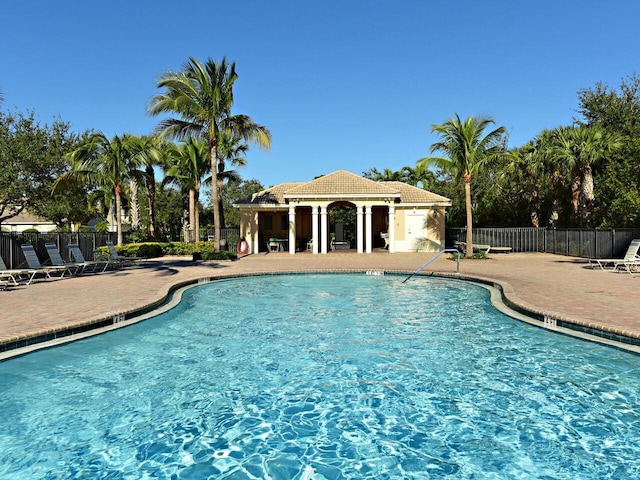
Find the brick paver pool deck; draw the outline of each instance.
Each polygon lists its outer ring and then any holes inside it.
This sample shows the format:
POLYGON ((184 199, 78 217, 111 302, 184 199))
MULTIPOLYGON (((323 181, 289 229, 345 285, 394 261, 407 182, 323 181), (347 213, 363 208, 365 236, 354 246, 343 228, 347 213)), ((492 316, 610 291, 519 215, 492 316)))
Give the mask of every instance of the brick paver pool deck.
MULTIPOLYGON (((0 292, 0 346, 62 330, 71 326, 93 323, 138 310, 165 300, 177 284, 212 277, 278 272, 338 271, 351 270, 379 270, 411 273, 431 258, 434 254, 375 251, 371 254, 359 254, 347 251, 335 251, 324 255, 276 253, 250 255, 231 262, 194 262, 189 258, 167 257, 153 260, 142 266, 57 280, 38 281, 28 286, 23 285, 0 292)), ((505 301, 512 307, 539 315, 640 339, 640 275, 633 276, 625 272, 617 273, 590 268, 586 260, 549 254, 527 253, 494 254, 485 260, 461 260, 459 277, 497 284, 501 287, 505 301)), ((456 276, 456 262, 441 256, 422 272, 456 276)))

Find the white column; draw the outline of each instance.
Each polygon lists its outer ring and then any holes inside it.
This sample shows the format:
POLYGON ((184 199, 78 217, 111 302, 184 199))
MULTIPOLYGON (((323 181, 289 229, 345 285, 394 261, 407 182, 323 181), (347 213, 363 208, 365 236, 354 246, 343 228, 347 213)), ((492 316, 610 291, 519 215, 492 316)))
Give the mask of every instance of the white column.
POLYGON ((357 253, 363 253, 363 240, 364 236, 363 223, 363 207, 358 205, 356 210, 357 216, 357 253))
POLYGON ((389 253, 395 253, 395 207, 390 204, 388 212, 388 231, 389 239, 388 237, 389 244, 388 249, 389 253))
POLYGON ((327 246, 328 242, 328 223, 327 206, 320 206, 320 214, 321 236, 321 253, 326 254, 328 250, 327 246))
POLYGON ((318 251, 319 240, 318 235, 318 207, 313 206, 311 207, 312 237, 312 253, 317 255, 318 251))
POLYGON ((295 206, 291 205, 290 204, 289 211, 289 253, 293 255, 296 250, 296 213, 295 206))
POLYGON ((372 252, 372 207, 368 205, 365 209, 365 250, 367 254, 372 252))

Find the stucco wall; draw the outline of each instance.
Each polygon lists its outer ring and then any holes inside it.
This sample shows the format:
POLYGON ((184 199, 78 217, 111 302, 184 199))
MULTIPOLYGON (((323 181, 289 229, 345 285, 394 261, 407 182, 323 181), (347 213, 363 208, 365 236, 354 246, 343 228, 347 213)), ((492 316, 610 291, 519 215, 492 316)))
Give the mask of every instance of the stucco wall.
POLYGON ((410 208, 396 208, 395 215, 395 252, 411 252, 420 251, 431 252, 440 251, 444 246, 445 231, 444 226, 444 209, 440 208, 433 209, 429 208, 417 209, 412 207, 410 208), (416 235, 416 238, 407 238, 407 215, 412 215, 420 218, 420 225, 422 231, 416 235), (422 229, 426 226, 425 230, 422 229))

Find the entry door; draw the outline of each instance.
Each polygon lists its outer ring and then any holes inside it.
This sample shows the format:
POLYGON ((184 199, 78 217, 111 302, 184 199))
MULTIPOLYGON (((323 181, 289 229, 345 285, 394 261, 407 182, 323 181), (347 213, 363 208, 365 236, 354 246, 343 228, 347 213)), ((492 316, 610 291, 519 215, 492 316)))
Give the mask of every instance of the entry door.
POLYGON ((425 218, 424 214, 417 214, 409 213, 406 217, 406 229, 405 236, 408 248, 412 250, 416 250, 420 244, 424 243, 423 240, 426 239, 427 233, 425 226, 425 218))

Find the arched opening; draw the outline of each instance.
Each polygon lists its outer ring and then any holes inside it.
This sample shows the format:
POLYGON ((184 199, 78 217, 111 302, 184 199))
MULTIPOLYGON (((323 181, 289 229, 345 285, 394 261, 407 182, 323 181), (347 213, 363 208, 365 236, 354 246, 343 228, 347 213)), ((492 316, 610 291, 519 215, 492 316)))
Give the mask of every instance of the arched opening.
POLYGON ((356 207, 353 203, 345 201, 340 201, 334 203, 329 206, 329 227, 330 241, 329 245, 332 250, 346 250, 356 248, 357 229, 356 218, 356 207))

